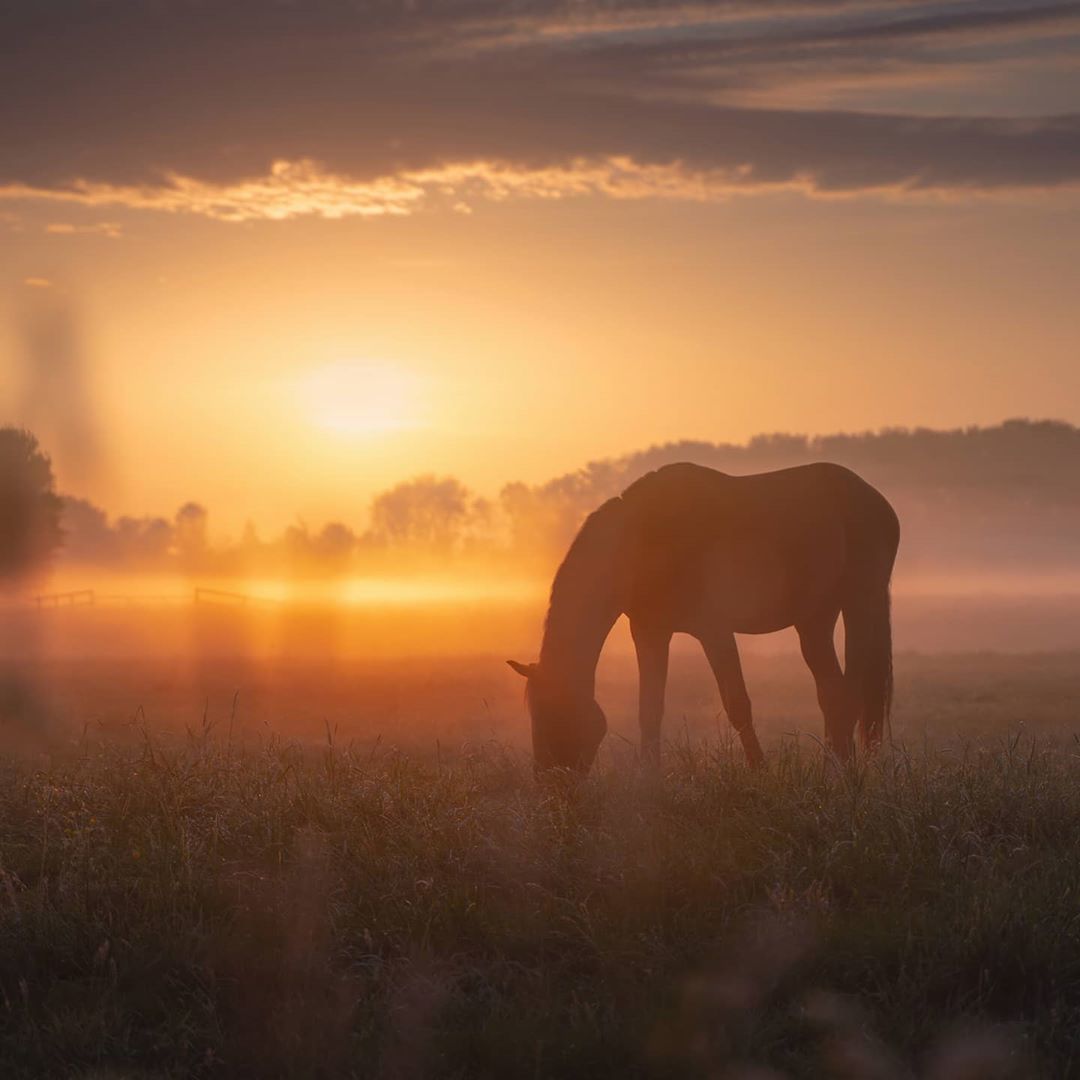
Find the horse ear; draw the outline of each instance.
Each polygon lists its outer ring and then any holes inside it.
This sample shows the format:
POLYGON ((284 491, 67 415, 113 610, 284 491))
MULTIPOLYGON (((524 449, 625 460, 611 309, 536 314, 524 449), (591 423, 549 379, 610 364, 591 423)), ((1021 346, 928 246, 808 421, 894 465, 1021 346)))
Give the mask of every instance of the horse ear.
POLYGON ((527 679, 531 677, 537 669, 537 664, 525 664, 512 660, 508 660, 507 663, 510 668, 523 677, 527 679))

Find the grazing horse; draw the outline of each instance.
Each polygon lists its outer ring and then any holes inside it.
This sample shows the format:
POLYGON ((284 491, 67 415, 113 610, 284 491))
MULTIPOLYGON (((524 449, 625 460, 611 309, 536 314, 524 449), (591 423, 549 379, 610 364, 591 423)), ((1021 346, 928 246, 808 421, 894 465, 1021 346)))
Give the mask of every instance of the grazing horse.
POLYGON ((606 732, 606 717, 595 699, 595 670, 605 640, 620 614, 628 615, 639 667, 639 715, 643 758, 658 764, 670 640, 679 631, 699 639, 713 671, 728 718, 739 735, 751 768, 763 764, 734 634, 761 634, 795 626, 804 658, 815 679, 828 745, 842 759, 850 758, 857 724, 865 748, 879 744, 891 702, 892 668, 889 585, 899 540, 899 520, 886 498, 852 471, 834 464, 818 463, 755 475, 732 476, 701 466, 680 462, 649 473, 588 516, 554 577, 538 664, 508 663, 526 679, 536 767, 565 767, 587 772, 606 732), (845 665, 842 671, 834 646, 834 628, 842 612, 845 630, 845 665))

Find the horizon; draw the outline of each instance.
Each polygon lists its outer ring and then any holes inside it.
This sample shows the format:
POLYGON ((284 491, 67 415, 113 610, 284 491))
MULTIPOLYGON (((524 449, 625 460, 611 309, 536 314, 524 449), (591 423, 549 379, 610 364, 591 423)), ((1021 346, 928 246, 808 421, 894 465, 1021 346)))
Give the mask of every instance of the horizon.
MULTIPOLYGON (((506 477, 487 488, 475 489, 453 474, 430 471, 392 478, 385 488, 373 491, 367 507, 351 519, 339 514, 307 522, 297 512, 269 527, 279 534, 290 527, 309 529, 342 524, 351 528, 361 523, 367 528, 357 534, 360 539, 371 529, 372 504, 379 496, 420 481, 459 482, 469 497, 491 502, 514 486, 522 484, 537 492, 587 476, 594 470, 625 466, 637 460, 695 460, 695 455, 737 452, 769 451, 774 441, 786 445, 780 457, 791 456, 794 463, 801 463, 798 452, 785 448, 787 444, 806 443, 808 463, 825 443, 846 441, 858 442, 923 436, 959 437, 997 434, 1012 429, 1056 429, 1080 436, 1080 426, 1058 416, 1033 417, 1015 415, 991 424, 973 424, 942 428, 919 425, 816 432, 772 430, 754 433, 740 441, 681 439, 624 449, 606 458, 593 458, 562 472, 544 476, 531 483, 519 477, 506 477)), ((219 508, 205 502, 193 491, 177 505, 120 509, 94 502, 79 491, 66 490, 57 482, 57 494, 66 502, 87 503, 103 512, 112 523, 122 518, 171 520, 183 506, 198 506, 216 520, 219 508)), ((241 510, 235 517, 241 528, 215 532, 213 539, 219 543, 231 544, 250 528, 264 541, 263 524, 241 510)), ((639 476, 632 465, 626 473, 626 484, 639 476)), ((48 456, 48 446, 41 447, 48 456)))
MULTIPOLYGON (((1014 418, 1001 425, 945 430, 922 428, 811 437, 784 433, 759 434, 743 444, 683 442, 651 447, 595 462, 532 487, 511 481, 493 498, 469 490, 455 478, 415 477, 376 495, 363 519, 307 523, 296 519, 281 532, 262 530, 249 520, 239 537, 218 527, 216 511, 188 500, 174 515, 119 517, 71 496, 62 500, 63 540, 46 572, 25 582, 22 601, 63 608, 70 604, 170 606, 202 597, 202 607, 252 604, 266 618, 276 609, 414 611, 489 612, 494 626, 497 612, 539 612, 547 595, 547 583, 576 532, 592 510, 646 473, 687 459, 739 476, 830 459, 847 466, 887 491, 905 523, 903 548, 894 576, 896 596, 919 607, 947 596, 969 611, 987 602, 1057 603, 1080 594, 1080 490, 1066 480, 1080 465, 1080 428, 1063 421, 1014 418)), ((1058 640, 1071 640, 1065 623, 1058 640)))

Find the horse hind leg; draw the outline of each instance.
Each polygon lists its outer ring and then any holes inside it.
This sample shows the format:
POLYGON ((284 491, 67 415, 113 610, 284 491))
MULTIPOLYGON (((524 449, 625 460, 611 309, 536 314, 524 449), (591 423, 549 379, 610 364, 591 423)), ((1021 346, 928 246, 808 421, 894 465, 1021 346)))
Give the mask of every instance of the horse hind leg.
POLYGON ((858 700, 841 668, 834 644, 834 632, 839 612, 833 612, 828 615, 796 627, 803 657, 815 680, 818 702, 824 718, 826 741, 831 750, 842 760, 849 760, 852 754, 854 733, 859 711, 858 700))
POLYGON ((734 633, 718 633, 703 636, 699 639, 715 676, 725 711, 732 726, 738 734, 751 768, 758 769, 764 767, 764 756, 753 725, 752 708, 746 688, 734 633))

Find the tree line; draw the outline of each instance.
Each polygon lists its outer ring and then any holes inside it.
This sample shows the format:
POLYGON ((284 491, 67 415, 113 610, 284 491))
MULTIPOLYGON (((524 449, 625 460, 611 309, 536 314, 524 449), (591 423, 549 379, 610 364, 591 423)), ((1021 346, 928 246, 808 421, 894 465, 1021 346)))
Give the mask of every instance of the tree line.
POLYGON ((594 462, 540 484, 507 483, 493 499, 478 495, 456 478, 430 475, 411 478, 374 496, 362 527, 336 520, 314 527, 298 522, 273 537, 262 537, 252 523, 234 540, 212 540, 208 508, 196 502, 185 503, 172 516, 110 517, 105 510, 80 497, 57 495, 48 458, 29 432, 0 428, 0 575, 11 577, 21 567, 52 558, 70 564, 128 570, 234 574, 342 575, 390 565, 476 562, 482 565, 549 566, 591 510, 645 473, 675 461, 694 461, 734 474, 758 472, 824 459, 849 466, 881 489, 895 503, 904 526, 903 558, 915 567, 976 570, 1080 568, 1080 428, 1060 421, 1011 420, 999 425, 942 431, 919 428, 817 437, 786 434, 761 435, 744 444, 681 441, 594 462))

